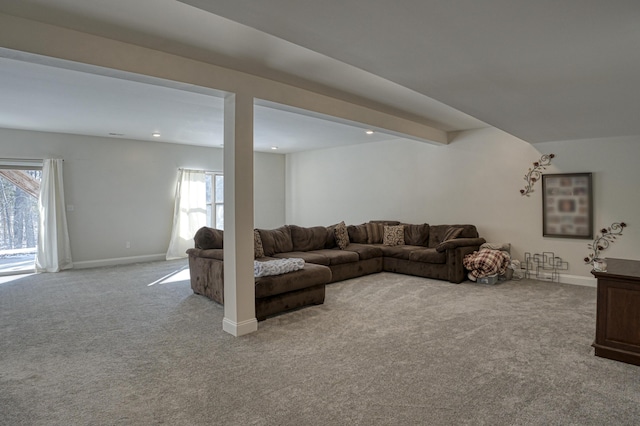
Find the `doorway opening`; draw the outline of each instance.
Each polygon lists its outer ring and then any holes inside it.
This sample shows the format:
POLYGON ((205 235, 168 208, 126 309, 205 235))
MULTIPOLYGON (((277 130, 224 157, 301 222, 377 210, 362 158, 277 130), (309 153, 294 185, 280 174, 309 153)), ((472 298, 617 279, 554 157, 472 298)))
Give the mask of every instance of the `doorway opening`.
POLYGON ((0 163, 0 275, 7 275, 25 273, 31 273, 35 271, 35 260, 39 222, 38 203, 42 173, 42 166, 32 166, 28 168, 17 166, 8 166, 0 163))

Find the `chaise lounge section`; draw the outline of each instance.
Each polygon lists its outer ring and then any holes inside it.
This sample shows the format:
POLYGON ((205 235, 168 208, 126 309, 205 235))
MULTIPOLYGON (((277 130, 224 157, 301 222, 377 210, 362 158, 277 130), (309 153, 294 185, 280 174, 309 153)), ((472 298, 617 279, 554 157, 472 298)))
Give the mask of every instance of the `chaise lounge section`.
MULTIPOLYGON (((258 229, 254 232, 256 244, 256 261, 265 262, 275 259, 296 258, 303 259, 305 263, 302 269, 284 274, 255 278, 256 292, 256 318, 261 320, 276 314, 305 306, 323 304, 326 284, 384 271, 437 279, 458 283, 466 280, 466 271, 463 265, 464 256, 477 250, 486 241, 480 237, 474 225, 450 225, 404 224, 397 221, 372 221, 364 224, 346 226, 344 222, 330 226, 303 227, 295 225, 286 225, 273 230, 258 229)), ((196 247, 188 250, 192 289, 194 293, 203 295, 219 303, 224 304, 224 289, 223 232, 205 227, 199 230, 194 238, 196 247)))

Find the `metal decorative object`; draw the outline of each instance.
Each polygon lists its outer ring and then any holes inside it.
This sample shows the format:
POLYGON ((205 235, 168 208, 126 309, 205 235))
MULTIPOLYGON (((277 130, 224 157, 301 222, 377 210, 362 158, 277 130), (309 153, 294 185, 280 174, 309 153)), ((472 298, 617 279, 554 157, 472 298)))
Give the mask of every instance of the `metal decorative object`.
POLYGON ((543 154, 540 159, 540 160, 533 163, 533 168, 529 168, 528 172, 525 174, 524 179, 527 183, 524 189, 521 189, 520 192, 522 196, 529 196, 530 193, 534 191, 533 186, 541 177, 541 171, 545 170, 546 166, 551 165, 551 159, 555 158, 555 154, 543 154))
POLYGON ((534 278, 540 280, 546 280, 554 282, 559 282, 560 275, 559 271, 564 270, 568 270, 568 262, 557 256, 552 252, 534 253, 533 255, 527 251, 525 254, 525 260, 523 265, 525 278, 534 278))
MULTIPOLYGON (((600 229, 600 235, 597 234, 596 237, 592 243, 588 244, 588 248, 593 251, 584 259, 585 264, 594 265, 594 260, 599 266, 600 262, 600 252, 608 248, 610 244, 615 240, 617 236, 621 236, 623 229, 628 225, 624 222, 616 222, 607 228, 600 229)), ((605 270, 606 268, 606 262, 605 264, 605 270)))

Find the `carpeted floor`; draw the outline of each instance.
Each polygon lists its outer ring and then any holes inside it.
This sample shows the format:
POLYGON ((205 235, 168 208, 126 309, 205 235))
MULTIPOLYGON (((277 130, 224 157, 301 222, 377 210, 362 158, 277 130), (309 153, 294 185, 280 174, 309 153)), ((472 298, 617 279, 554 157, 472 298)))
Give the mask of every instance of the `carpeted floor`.
POLYGON ((526 280, 485 286, 469 283, 458 284, 385 273, 328 285, 325 304, 261 321, 258 332, 238 339, 222 331, 223 307, 190 291, 185 260, 27 276, 0 284, 0 425, 17 425, 547 425, 628 425, 640 423, 640 367, 594 357, 591 345, 595 332, 595 288, 526 280))

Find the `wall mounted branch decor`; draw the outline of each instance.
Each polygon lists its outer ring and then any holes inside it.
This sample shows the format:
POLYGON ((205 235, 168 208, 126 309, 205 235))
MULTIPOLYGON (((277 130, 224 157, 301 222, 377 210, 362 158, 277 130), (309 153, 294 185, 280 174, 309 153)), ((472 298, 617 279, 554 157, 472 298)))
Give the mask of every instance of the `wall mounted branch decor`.
POLYGON ((529 168, 528 172, 525 174, 524 179, 527 183, 524 189, 521 189, 520 192, 522 196, 529 196, 530 193, 533 192, 533 186, 536 181, 540 180, 542 170, 545 170, 546 166, 551 165, 551 159, 555 158, 555 154, 543 154, 540 159, 540 160, 533 163, 533 168, 529 168))
POLYGON ((628 225, 624 222, 616 222, 607 228, 604 228, 600 230, 601 235, 596 235, 596 237, 592 243, 588 244, 588 248, 593 251, 584 259, 585 264, 589 264, 593 265, 595 260, 600 259, 600 252, 608 248, 610 244, 615 240, 617 236, 621 236, 623 229, 628 225))

